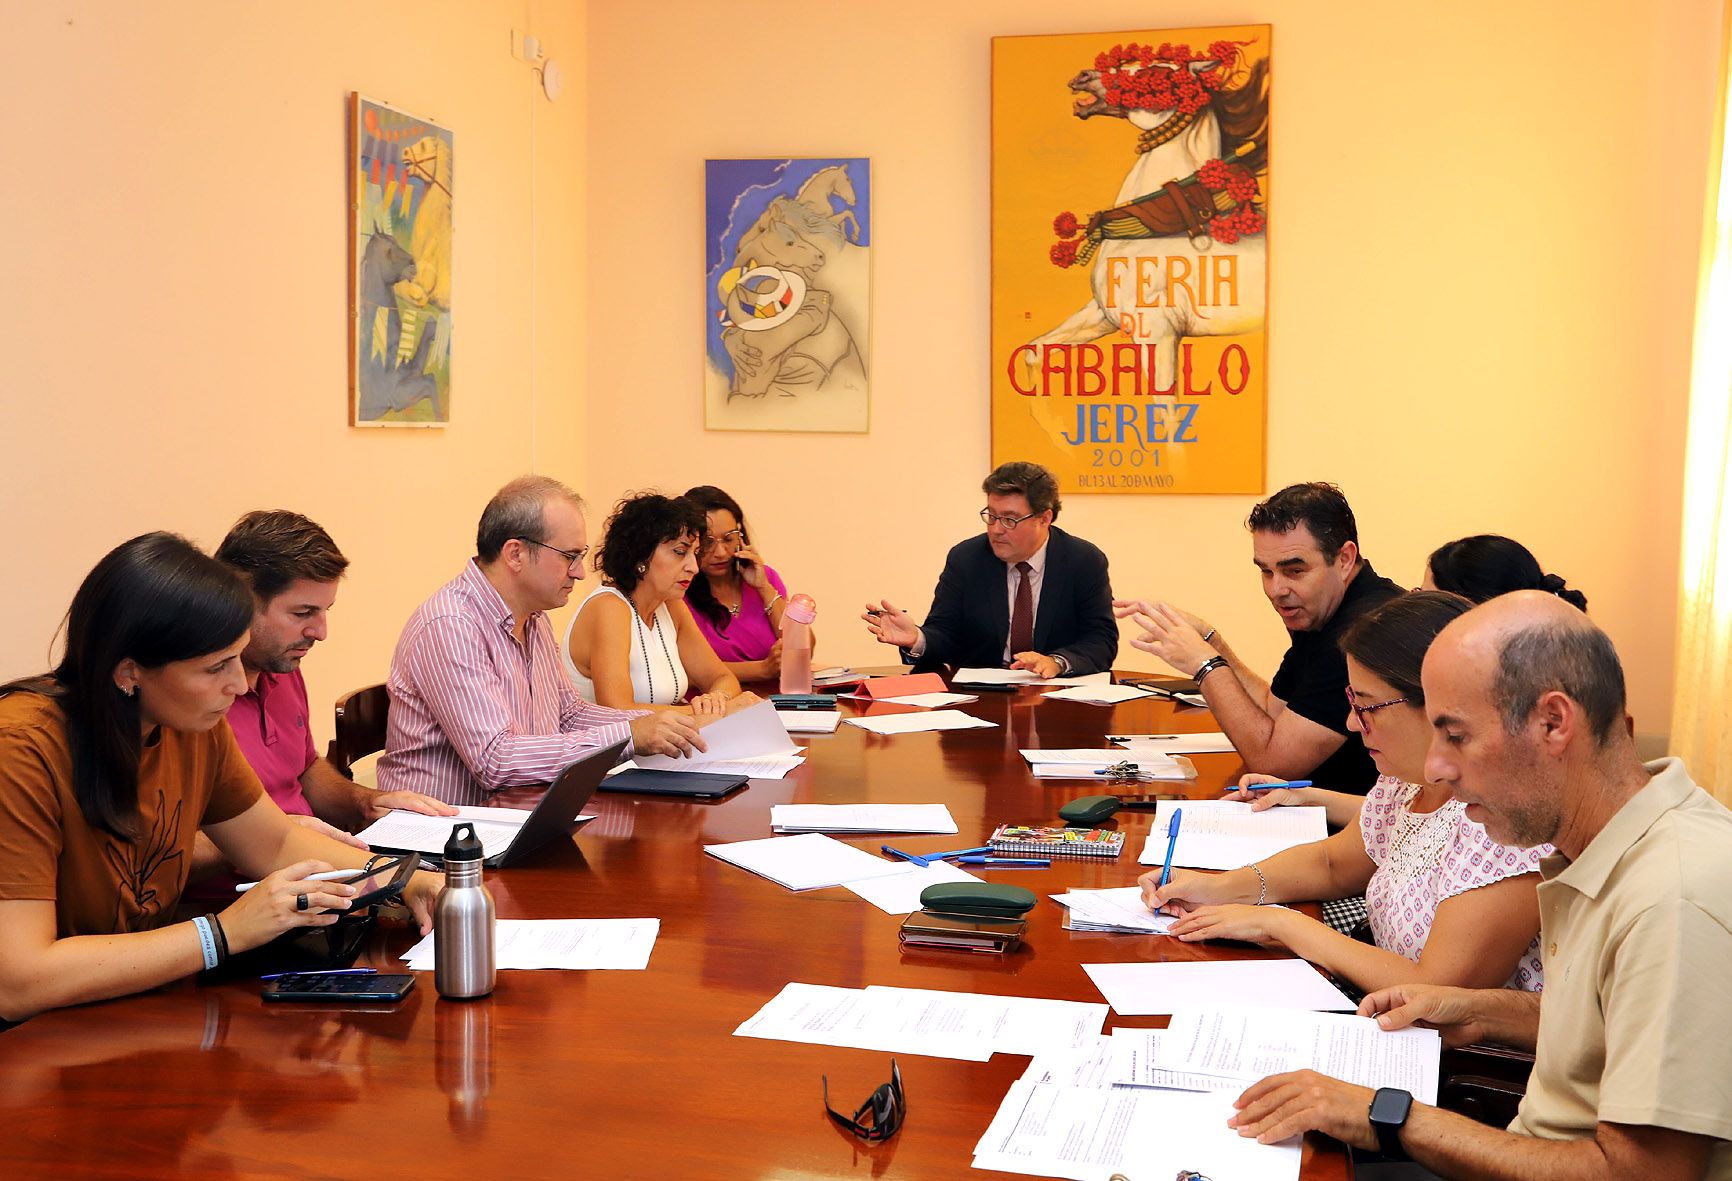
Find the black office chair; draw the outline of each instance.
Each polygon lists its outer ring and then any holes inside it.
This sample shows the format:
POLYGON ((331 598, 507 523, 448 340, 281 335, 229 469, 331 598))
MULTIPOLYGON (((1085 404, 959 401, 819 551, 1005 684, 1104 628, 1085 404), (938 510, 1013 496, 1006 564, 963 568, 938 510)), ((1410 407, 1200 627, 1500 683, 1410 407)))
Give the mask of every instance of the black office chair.
POLYGON ((335 708, 335 731, 327 753, 328 760, 344 775, 352 779, 352 766, 356 760, 383 749, 385 745, 389 698, 385 684, 375 684, 352 692, 340 699, 335 708))
POLYGON ((1439 1106, 1493 1127, 1504 1128, 1515 1116, 1534 1064, 1532 1053, 1489 1044, 1476 1044, 1443 1051, 1440 1069, 1439 1106))

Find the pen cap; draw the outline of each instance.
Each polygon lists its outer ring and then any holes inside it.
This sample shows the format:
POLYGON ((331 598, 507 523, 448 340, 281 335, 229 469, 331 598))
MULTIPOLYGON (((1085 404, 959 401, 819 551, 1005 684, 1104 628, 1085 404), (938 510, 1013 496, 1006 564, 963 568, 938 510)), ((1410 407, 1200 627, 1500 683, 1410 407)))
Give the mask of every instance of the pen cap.
POLYGON ((473 822, 466 821, 453 826, 452 832, 445 845, 443 855, 447 864, 455 862, 480 862, 483 855, 483 847, 475 832, 473 822))

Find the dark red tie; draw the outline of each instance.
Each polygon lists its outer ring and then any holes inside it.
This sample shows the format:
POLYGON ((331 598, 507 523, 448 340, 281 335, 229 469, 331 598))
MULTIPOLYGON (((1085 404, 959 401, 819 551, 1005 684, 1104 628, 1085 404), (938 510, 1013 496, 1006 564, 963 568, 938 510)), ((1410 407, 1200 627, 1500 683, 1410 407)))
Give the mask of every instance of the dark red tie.
POLYGON ((1018 579, 1009 632, 1009 649, 1013 659, 1019 653, 1031 650, 1033 641, 1033 621, 1032 590, 1028 579, 1033 567, 1025 561, 1016 564, 1018 579))

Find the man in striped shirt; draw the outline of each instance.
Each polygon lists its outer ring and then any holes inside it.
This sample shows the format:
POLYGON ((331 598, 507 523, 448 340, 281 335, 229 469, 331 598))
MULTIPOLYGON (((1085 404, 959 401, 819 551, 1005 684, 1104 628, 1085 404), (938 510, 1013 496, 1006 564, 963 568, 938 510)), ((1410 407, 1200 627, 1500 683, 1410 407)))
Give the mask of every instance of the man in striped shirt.
POLYGON ((390 697, 386 750, 377 767, 381 790, 414 790, 455 805, 486 804, 494 793, 509 787, 550 782, 573 761, 630 736, 633 752, 682 756, 705 748, 691 717, 667 712, 619 711, 587 703, 575 692, 564 670, 546 612, 564 605, 582 574, 588 545, 581 498, 558 480, 526 475, 506 484, 485 507, 477 530, 477 557, 411 615, 395 651, 387 684, 390 697))

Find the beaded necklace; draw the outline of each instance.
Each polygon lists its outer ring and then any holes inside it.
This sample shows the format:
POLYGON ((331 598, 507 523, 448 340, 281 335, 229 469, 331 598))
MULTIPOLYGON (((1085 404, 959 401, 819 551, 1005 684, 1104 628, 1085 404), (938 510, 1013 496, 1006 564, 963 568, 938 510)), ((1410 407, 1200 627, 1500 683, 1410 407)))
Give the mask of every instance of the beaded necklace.
MULTIPOLYGON (((650 663, 646 637, 646 629, 642 621, 641 616, 633 605, 632 613, 643 658, 648 684, 650 704, 665 704, 657 702, 655 695, 654 673, 650 663)), ((678 692, 679 671, 668 649, 661 626, 659 612, 653 618, 653 628, 668 666, 673 683, 673 696, 677 698, 678 692)), ((668 704, 676 703, 671 699, 668 704)))

